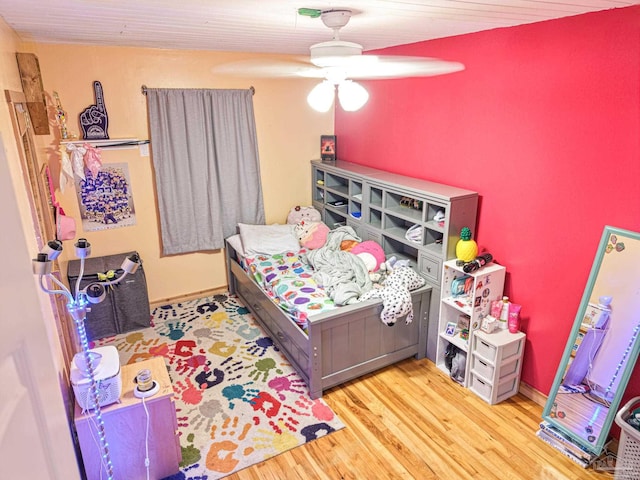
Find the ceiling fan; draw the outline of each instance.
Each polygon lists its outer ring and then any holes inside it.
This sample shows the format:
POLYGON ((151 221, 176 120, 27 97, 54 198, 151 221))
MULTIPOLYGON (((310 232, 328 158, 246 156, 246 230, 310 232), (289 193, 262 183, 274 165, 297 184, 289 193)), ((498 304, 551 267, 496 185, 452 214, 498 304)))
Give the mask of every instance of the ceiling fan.
MULTIPOLYGON (((347 111, 356 111, 368 101, 368 93, 363 86, 353 81, 360 79, 384 79, 431 76, 456 72, 464 69, 464 64, 427 57, 401 56, 362 55, 363 46, 357 43, 344 41, 339 38, 340 29, 347 25, 352 15, 352 11, 347 9, 337 9, 325 10, 301 8, 297 14, 321 19, 324 25, 333 30, 333 40, 310 45, 310 58, 300 62, 281 62, 268 65, 253 64, 249 68, 251 74, 270 74, 325 79, 311 91, 307 99, 310 105, 317 111, 326 112, 331 108, 337 89, 340 106, 347 111)), ((215 70, 219 72, 238 73, 238 68, 243 69, 237 62, 215 70)), ((244 67, 250 66, 245 62, 244 67)))

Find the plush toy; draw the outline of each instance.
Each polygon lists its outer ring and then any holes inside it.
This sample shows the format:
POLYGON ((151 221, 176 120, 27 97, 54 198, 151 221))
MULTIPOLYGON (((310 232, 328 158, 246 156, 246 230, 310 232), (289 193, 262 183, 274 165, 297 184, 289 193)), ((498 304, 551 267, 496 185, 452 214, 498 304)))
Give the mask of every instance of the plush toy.
POLYGON ((350 239, 348 240, 343 240, 340 245, 340 250, 347 251, 351 251, 351 249, 360 243, 359 241, 350 239))
POLYGON ((387 259, 384 263, 380 265, 380 269, 385 271, 387 274, 391 274, 394 268, 399 267, 403 267, 410 266, 410 261, 407 259, 399 260, 396 256, 392 256, 387 259))
POLYGON ((406 323, 411 323, 413 319, 413 306, 410 291, 423 286, 427 282, 410 267, 403 266, 394 268, 392 273, 387 277, 384 288, 374 289, 370 290, 360 297, 361 301, 373 298, 381 298, 383 302, 383 308, 380 315, 382 322, 390 326, 394 325, 397 320, 406 314, 406 323))
POLYGON ((377 272, 385 261, 385 255, 383 249, 377 242, 370 240, 366 240, 354 246, 349 251, 362 259, 367 267, 368 271, 371 273, 377 272))
POLYGON ((386 282, 386 278, 392 273, 395 268, 404 267, 409 267, 411 262, 407 259, 398 260, 396 256, 391 256, 384 262, 380 266, 379 271, 380 277, 377 281, 378 284, 382 285, 386 282))
POLYGON ((312 250, 317 249, 325 245, 328 233, 330 229, 327 225, 319 221, 301 221, 294 226, 294 233, 302 247, 312 250))
POLYGON ((303 221, 308 222, 318 222, 322 221, 320 212, 312 206, 294 206, 290 211, 287 218, 287 224, 297 224, 303 221))

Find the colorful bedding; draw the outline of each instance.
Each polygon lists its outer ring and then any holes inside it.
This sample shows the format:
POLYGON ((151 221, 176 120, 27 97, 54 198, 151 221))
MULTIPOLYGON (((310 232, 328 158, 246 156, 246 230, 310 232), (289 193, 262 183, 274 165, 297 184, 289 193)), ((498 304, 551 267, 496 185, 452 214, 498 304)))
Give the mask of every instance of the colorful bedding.
POLYGON ((298 252, 287 252, 269 255, 259 255, 244 258, 244 267, 276 304, 291 316, 294 320, 303 330, 307 330, 309 316, 316 313, 323 312, 336 308, 334 302, 328 297, 323 288, 319 286, 313 278, 313 271, 310 266, 300 261, 300 255, 305 253, 304 248, 298 252))

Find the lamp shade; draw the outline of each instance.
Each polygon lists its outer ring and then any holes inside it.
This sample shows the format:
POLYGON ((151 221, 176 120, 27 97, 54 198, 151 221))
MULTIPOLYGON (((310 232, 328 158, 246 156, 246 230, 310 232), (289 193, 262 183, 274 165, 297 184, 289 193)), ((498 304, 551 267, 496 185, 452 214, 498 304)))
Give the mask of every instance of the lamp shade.
POLYGON ((358 110, 365 105, 369 97, 367 90, 361 85, 350 80, 345 80, 338 85, 338 96, 341 107, 346 111, 354 111, 358 110))
POLYGON ((315 110, 319 112, 327 112, 331 107, 333 103, 335 95, 335 86, 330 82, 325 80, 314 87, 306 98, 310 106, 315 110))

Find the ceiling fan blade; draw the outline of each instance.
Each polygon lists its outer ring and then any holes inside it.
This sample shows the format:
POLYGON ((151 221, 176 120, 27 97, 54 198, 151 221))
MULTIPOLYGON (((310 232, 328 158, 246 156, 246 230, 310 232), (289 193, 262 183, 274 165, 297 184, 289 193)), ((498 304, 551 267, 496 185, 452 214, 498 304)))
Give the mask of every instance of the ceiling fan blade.
POLYGON ((360 44, 339 40, 337 31, 348 22, 352 14, 352 10, 319 10, 301 9, 298 14, 315 17, 320 16, 324 24, 334 30, 334 40, 322 42, 310 46, 310 57, 280 57, 241 60, 215 66, 211 69, 215 74, 245 77, 266 77, 273 78, 296 77, 325 79, 337 86, 345 80, 388 79, 435 76, 464 70, 464 64, 457 62, 447 61, 435 58, 408 56, 370 55, 362 54, 363 48, 360 44))
POLYGON ((253 59, 241 60, 222 64, 212 67, 212 73, 240 77, 283 78, 287 77, 321 78, 337 79, 335 83, 340 79, 364 80, 369 79, 385 79, 432 76, 456 72, 464 69, 464 64, 427 57, 393 56, 359 55, 338 55, 330 57, 323 57, 323 67, 316 66, 310 63, 308 58, 274 59, 253 59))
POLYGON ((384 79, 418 77, 422 77, 440 75, 464 70, 465 66, 461 63, 426 57, 361 55, 363 56, 353 56, 349 62, 340 62, 343 64, 339 68, 344 69, 347 78, 356 79, 384 79))
POLYGON ((294 59, 285 60, 281 59, 255 59, 241 60, 222 64, 212 67, 212 72, 216 74, 243 77, 264 77, 268 78, 293 77, 324 78, 324 70, 309 63, 308 58, 294 59))

